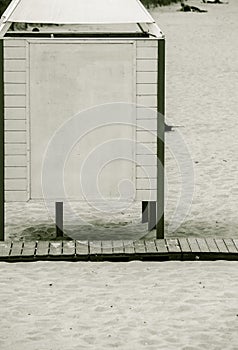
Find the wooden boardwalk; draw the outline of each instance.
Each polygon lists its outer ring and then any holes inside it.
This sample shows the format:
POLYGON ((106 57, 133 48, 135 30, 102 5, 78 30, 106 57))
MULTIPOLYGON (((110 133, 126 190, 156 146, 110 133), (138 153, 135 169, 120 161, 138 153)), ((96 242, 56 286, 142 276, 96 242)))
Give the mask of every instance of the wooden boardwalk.
POLYGON ((182 261, 193 260, 238 260, 238 239, 215 239, 209 238, 205 239, 199 238, 181 238, 179 239, 144 240, 134 241, 58 241, 14 242, 0 242, 0 261, 13 262, 28 261, 51 260, 90 261, 120 261, 143 260, 159 261, 178 260, 182 261))

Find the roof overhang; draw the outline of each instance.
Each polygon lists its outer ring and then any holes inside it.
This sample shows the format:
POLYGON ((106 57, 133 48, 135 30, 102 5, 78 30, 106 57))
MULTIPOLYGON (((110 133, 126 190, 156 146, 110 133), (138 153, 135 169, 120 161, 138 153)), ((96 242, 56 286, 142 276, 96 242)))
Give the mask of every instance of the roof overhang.
POLYGON ((53 24, 80 25, 89 24, 140 24, 141 31, 151 32, 152 35, 157 36, 161 36, 162 34, 152 17, 139 0, 65 0, 13 0, 1 18, 0 27, 0 35, 4 36, 12 23, 30 23, 53 24))

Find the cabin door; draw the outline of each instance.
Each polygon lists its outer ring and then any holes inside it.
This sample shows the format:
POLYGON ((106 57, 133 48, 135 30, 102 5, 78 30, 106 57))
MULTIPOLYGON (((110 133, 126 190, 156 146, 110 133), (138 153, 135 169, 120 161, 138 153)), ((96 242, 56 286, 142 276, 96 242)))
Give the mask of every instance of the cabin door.
MULTIPOLYGON (((42 170, 49 145, 57 132, 61 132, 62 141, 71 137, 68 132, 71 121, 77 115, 83 124, 77 124, 79 138, 68 151, 62 171, 65 191, 65 195, 70 199, 82 200, 88 197, 97 199, 104 198, 120 198, 123 192, 124 199, 133 199, 135 195, 135 158, 133 145, 127 142, 123 143, 122 139, 135 141, 135 117, 129 108, 122 108, 122 113, 120 118, 120 105, 111 106, 111 114, 113 123, 108 123, 108 104, 121 103, 131 104, 135 102, 135 47, 133 42, 110 42, 61 41, 56 39, 47 41, 33 41, 29 43, 29 111, 30 167, 30 190, 32 199, 42 199, 42 170), (83 111, 95 107, 95 123, 88 119, 94 117, 92 112, 87 120, 83 111), (118 119, 118 124, 114 124, 116 114, 118 119), (107 105, 105 115, 103 109, 103 105, 107 105), (97 113, 95 106, 100 106, 97 113), (120 158, 120 148, 122 153, 120 158), (96 182, 96 187, 92 185, 96 182), (97 186, 98 191, 94 191, 97 186)), ((55 159, 65 152, 63 141, 62 145, 55 149, 55 159)), ((50 178, 51 186, 56 186, 58 179, 50 178)), ((52 200, 57 199, 54 193, 52 200)))

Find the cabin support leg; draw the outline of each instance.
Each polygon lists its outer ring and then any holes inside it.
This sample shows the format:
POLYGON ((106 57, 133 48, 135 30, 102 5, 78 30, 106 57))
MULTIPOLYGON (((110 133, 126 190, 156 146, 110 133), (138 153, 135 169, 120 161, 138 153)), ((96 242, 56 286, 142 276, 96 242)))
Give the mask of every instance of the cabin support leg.
POLYGON ((156 235, 156 239, 164 239, 164 179, 165 145, 165 140, 164 136, 165 128, 165 40, 161 38, 158 42, 158 67, 157 100, 157 212, 156 235))
POLYGON ((5 237, 4 232, 5 230, 4 225, 5 217, 4 219, 5 214, 4 201, 5 203, 4 188, 4 135, 4 88, 3 69, 4 65, 3 44, 3 39, 0 39, 0 165, 0 218, 0 241, 4 241, 5 237))
POLYGON ((156 229, 156 201, 149 201, 148 204, 148 231, 152 231, 152 230, 156 229))
POLYGON ((56 237, 59 238, 59 237, 63 237, 63 202, 56 202, 55 205, 55 214, 56 232, 56 237))
POLYGON ((148 222, 148 201, 142 201, 142 223, 144 223, 148 222))

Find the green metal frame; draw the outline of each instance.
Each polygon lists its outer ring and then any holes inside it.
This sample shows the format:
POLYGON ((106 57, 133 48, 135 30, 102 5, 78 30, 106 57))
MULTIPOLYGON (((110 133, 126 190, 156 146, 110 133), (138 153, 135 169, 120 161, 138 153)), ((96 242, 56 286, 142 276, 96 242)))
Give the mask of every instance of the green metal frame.
POLYGON ((165 39, 159 39, 158 42, 158 73, 157 96, 157 214, 156 235, 157 239, 164 239, 164 173, 165 155, 164 157, 165 151, 164 131, 165 127, 165 39))

